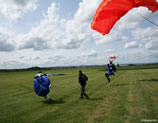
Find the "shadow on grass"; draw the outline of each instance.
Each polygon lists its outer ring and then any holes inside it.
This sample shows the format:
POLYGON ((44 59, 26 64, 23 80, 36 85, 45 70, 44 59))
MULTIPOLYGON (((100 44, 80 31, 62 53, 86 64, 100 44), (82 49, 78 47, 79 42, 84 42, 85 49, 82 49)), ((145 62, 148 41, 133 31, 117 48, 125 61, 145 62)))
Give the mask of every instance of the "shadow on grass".
POLYGON ((133 85, 135 84, 131 84, 123 83, 121 84, 113 84, 110 86, 124 86, 133 85))
POLYGON ((57 100, 47 100, 41 101, 45 104, 63 104, 64 103, 63 99, 59 99, 57 100))
POLYGON ((103 100, 103 98, 90 98, 87 100, 103 100))
POLYGON ((145 79, 143 80, 138 80, 141 82, 158 82, 158 79, 145 79))

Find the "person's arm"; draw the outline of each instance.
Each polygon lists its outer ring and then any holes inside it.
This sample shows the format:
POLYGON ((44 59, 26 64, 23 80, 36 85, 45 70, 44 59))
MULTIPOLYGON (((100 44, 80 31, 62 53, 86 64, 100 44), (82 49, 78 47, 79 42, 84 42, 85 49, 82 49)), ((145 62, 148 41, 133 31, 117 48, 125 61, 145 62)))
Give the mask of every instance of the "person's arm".
POLYGON ((89 77, 85 76, 86 77, 86 81, 89 79, 87 78, 89 77))

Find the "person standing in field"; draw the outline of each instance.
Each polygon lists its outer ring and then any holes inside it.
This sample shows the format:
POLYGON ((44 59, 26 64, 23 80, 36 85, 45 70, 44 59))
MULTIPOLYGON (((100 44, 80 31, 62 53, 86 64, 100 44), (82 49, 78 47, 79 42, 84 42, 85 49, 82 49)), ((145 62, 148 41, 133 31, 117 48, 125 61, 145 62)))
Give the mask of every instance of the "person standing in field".
POLYGON ((85 96, 87 100, 88 98, 89 100, 89 98, 85 92, 86 81, 88 81, 88 78, 85 74, 84 75, 80 69, 79 74, 79 79, 78 77, 79 81, 79 82, 81 86, 81 97, 79 98, 83 98, 83 96, 85 96))

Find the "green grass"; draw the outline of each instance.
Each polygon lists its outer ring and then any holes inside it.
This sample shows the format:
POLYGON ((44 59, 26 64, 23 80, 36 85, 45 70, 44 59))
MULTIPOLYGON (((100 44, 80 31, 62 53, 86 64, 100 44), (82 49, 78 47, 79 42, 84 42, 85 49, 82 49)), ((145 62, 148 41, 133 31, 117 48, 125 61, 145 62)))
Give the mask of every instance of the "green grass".
POLYGON ((51 90, 49 94, 54 101, 50 103, 45 99, 36 95, 33 90, 33 76, 39 71, 13 72, 0 72, 0 122, 2 123, 13 122, 17 123, 26 122, 34 122, 67 123, 93 123, 97 122, 104 123, 102 122, 109 123, 131 123, 131 122, 135 123, 140 122, 145 119, 148 120, 158 120, 158 69, 151 69, 129 70, 118 71, 117 76, 111 76, 111 83, 107 85, 107 81, 104 75, 105 71, 101 70, 98 68, 82 68, 83 72, 87 75, 89 79, 86 88, 86 92, 91 99, 89 100, 83 99, 79 99, 80 95, 80 86, 78 82, 78 69, 70 69, 48 70, 42 72, 49 73, 64 73, 64 76, 60 76, 50 77, 52 82, 52 86, 51 90))

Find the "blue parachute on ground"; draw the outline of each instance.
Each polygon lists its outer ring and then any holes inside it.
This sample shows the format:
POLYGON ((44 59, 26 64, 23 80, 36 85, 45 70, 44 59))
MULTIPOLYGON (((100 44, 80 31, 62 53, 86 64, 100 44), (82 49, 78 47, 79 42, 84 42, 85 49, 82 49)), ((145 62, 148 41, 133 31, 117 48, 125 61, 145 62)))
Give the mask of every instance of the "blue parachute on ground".
POLYGON ((51 84, 49 79, 47 75, 41 75, 43 74, 39 75, 37 74, 34 78, 34 91, 35 91, 37 95, 41 96, 45 96, 49 93, 50 89, 49 88, 50 84, 51 84))
POLYGON ((53 74, 52 72, 51 74, 47 74, 47 76, 60 76, 65 75, 61 73, 53 74))

